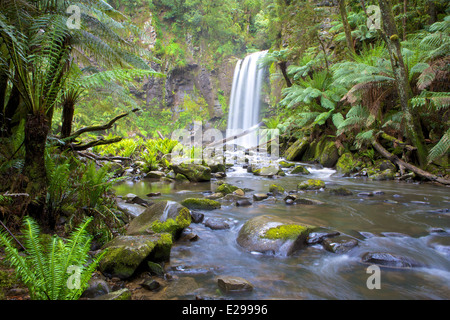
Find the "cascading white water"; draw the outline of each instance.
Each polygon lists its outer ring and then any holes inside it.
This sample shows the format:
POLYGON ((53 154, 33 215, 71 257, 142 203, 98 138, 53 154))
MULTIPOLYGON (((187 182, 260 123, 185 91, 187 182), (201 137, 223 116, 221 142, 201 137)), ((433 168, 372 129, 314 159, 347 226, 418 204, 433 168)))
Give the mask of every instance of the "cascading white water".
MULTIPOLYGON (((237 62, 234 73, 230 102, 227 131, 227 137, 235 135, 258 124, 260 111, 260 105, 261 87, 264 71, 259 65, 258 60, 265 55, 268 51, 262 51, 248 55, 244 59, 237 62)), ((257 133, 255 132, 236 139, 235 143, 247 148, 257 145, 258 141, 257 133)))

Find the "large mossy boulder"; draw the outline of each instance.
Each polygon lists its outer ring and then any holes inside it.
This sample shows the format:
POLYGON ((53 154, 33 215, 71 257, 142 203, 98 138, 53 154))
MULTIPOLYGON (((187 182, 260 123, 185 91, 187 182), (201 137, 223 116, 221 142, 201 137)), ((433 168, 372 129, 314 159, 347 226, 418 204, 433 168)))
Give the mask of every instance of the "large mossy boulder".
POLYGON ((302 248, 306 245, 307 236, 316 228, 312 226, 293 223, 292 221, 269 215, 263 215, 248 220, 242 227, 239 232, 237 239, 237 243, 249 252, 256 252, 276 255, 287 256, 302 248))
POLYGON ((369 175, 369 179, 372 180, 378 181, 389 180, 394 180, 395 176, 395 171, 394 171, 390 169, 385 169, 387 170, 380 171, 369 175))
POLYGON ((106 249, 106 253, 99 262, 99 270, 104 274, 111 277, 118 277, 121 279, 127 279, 134 275, 138 269, 147 267, 147 261, 168 261, 170 257, 170 253, 172 245, 172 236, 166 232, 161 234, 145 235, 123 235, 115 238, 104 246, 102 250, 106 249))
POLYGON ((346 152, 340 156, 336 164, 336 171, 341 174, 346 175, 348 175, 357 171, 358 169, 362 164, 360 161, 355 160, 353 154, 349 152, 346 152))
POLYGON ((176 239, 183 229, 189 226, 191 222, 191 218, 189 209, 173 201, 159 201, 149 207, 137 217, 131 221, 128 227, 127 232, 128 235, 137 235, 167 232, 171 234, 176 239))
POLYGON ((325 167, 329 168, 334 167, 337 162, 339 158, 339 154, 338 150, 334 141, 324 141, 320 146, 320 154, 318 159, 319 163, 325 167))
POLYGON ((217 201, 209 199, 195 198, 187 198, 182 201, 181 204, 186 207, 192 210, 212 210, 217 209, 221 207, 221 203, 217 201))
POLYGON ((308 138, 304 137, 306 138, 299 139, 290 146, 285 152, 285 156, 286 160, 291 161, 300 160, 305 152, 309 146, 308 138))
POLYGON ((299 160, 310 162, 317 162, 326 167, 334 167, 339 158, 339 153, 334 141, 332 141, 322 138, 322 139, 311 142, 304 152, 303 157, 299 160))
POLYGON ((185 176, 189 181, 194 182, 211 181, 211 168, 200 164, 192 163, 183 163, 177 164, 172 164, 171 167, 175 174, 181 174, 185 176))

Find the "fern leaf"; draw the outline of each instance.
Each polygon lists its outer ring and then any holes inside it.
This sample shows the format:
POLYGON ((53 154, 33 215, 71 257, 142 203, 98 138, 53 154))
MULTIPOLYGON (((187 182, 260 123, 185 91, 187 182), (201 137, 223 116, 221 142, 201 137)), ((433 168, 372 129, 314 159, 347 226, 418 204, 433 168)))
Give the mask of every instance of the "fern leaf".
POLYGON ((428 158, 428 162, 430 163, 448 152, 450 148, 450 129, 448 129, 444 135, 443 135, 439 141, 429 152, 428 158))

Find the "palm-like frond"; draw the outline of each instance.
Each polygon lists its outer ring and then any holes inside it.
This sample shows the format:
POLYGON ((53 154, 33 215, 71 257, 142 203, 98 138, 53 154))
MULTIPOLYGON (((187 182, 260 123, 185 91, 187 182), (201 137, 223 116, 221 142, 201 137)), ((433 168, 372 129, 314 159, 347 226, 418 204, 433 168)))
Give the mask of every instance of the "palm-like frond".
POLYGON ((39 228, 35 221, 29 217, 25 217, 23 229, 25 240, 26 255, 22 256, 12 244, 12 238, 0 230, 0 245, 4 246, 7 259, 16 270, 17 274, 29 289, 31 298, 41 300, 49 299, 52 300, 73 300, 78 299, 87 286, 88 282, 96 268, 99 261, 105 252, 95 257, 90 261, 89 253, 91 238, 87 232, 87 227, 93 218, 87 218, 73 231, 68 239, 64 240, 55 235, 49 240, 47 245, 45 246, 41 237, 39 228), (78 270, 76 287, 72 287, 69 283, 71 275, 69 271, 73 268, 78 270))
POLYGON ((428 158, 428 162, 430 163, 436 159, 444 155, 449 152, 450 146, 450 129, 448 129, 435 146, 429 151, 428 158))

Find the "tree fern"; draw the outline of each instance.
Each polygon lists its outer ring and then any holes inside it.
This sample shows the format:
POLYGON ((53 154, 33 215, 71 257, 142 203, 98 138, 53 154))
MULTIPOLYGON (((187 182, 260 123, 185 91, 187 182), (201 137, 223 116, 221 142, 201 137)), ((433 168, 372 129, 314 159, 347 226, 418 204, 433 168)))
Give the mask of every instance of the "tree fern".
POLYGON ((450 147, 450 129, 448 129, 435 146, 429 151, 428 158, 428 162, 430 163, 440 157, 445 155, 449 151, 450 147))
POLYGON ((13 268, 14 266, 17 275, 29 289, 31 299, 36 300, 73 300, 78 299, 86 288, 91 277, 104 253, 95 257, 91 262, 89 253, 91 238, 87 233, 86 229, 92 218, 85 219, 79 227, 77 227, 66 241, 54 235, 46 246, 44 239, 40 234, 39 228, 36 222, 32 218, 25 216, 23 224, 24 246, 26 250, 25 254, 20 254, 13 244, 13 239, 8 235, 4 231, 0 230, 0 243, 5 249, 6 257, 13 268), (69 281, 73 275, 69 272, 72 266, 75 266, 79 272, 79 281, 75 287, 70 286, 69 281))

